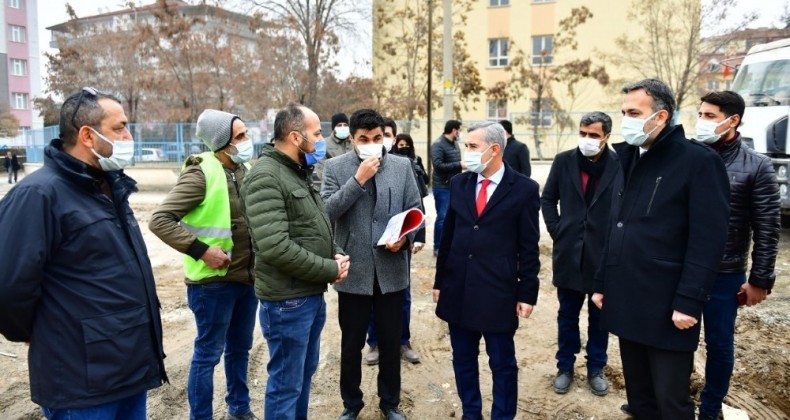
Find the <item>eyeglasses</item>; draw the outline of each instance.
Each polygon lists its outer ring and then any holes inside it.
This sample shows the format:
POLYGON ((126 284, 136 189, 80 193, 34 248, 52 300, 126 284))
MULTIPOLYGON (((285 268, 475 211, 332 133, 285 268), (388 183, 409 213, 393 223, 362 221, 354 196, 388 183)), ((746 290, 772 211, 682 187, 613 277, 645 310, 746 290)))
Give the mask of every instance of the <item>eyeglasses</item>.
POLYGON ((77 104, 71 118, 71 123, 74 128, 79 131, 80 127, 76 126, 75 119, 76 115, 82 103, 83 98, 87 94, 93 97, 95 97, 101 92, 96 89, 91 87, 83 87, 81 90, 80 95, 78 99, 77 104))

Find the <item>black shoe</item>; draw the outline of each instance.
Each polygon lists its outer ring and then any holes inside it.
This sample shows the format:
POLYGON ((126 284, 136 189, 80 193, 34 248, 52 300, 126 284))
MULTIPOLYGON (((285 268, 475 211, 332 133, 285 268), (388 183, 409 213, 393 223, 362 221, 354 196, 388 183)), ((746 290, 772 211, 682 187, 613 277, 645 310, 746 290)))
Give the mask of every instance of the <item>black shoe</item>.
POLYGON ((633 417, 633 413, 630 410, 630 408, 628 404, 627 403, 620 406, 620 410, 625 414, 631 417, 633 417))
POLYGON ((394 409, 388 409, 386 410, 382 409, 381 414, 381 418, 385 420, 406 420, 405 414, 400 410, 396 408, 394 409))
POLYGON ((554 391, 558 394, 564 394, 568 392, 570 388, 573 381, 573 371, 564 371, 560 370, 557 374, 553 382, 554 391))
POLYGON ((338 420, 354 420, 358 419, 359 411, 355 411, 350 409, 344 409, 343 413, 341 415, 338 420))

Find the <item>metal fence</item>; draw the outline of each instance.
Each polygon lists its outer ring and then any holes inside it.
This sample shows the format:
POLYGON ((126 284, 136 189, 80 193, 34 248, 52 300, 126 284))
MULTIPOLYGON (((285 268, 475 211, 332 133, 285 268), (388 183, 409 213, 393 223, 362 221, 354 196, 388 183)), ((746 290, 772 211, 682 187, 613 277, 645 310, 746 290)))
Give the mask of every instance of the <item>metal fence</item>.
MULTIPOLYGON (((195 134, 196 123, 133 123, 128 125, 135 142, 134 162, 138 165, 181 164, 188 155, 202 152, 208 150, 195 134)), ((538 128, 537 132, 529 123, 533 116, 529 113, 510 113, 509 118, 513 123, 515 137, 529 146, 532 159, 537 159, 535 140, 540 141, 540 150, 544 159, 549 159, 559 152, 575 147, 579 121, 585 112, 571 113, 542 113, 540 121, 546 125, 538 128), (563 127, 557 123, 561 118, 572 123, 563 127)), ((417 154, 427 160, 427 143, 436 139, 442 134, 445 122, 441 120, 432 120, 430 124, 432 138, 428 140, 428 122, 424 119, 423 120, 397 121, 399 132, 409 132, 413 138, 417 154)), ((22 132, 28 162, 37 163, 43 162, 43 149, 53 139, 58 137, 58 126, 52 126, 36 129, 27 129, 22 132)), ((246 124, 255 148, 256 157, 273 136, 273 123, 269 121, 247 121, 246 124)), ((682 111, 677 114, 677 122, 688 128, 694 126, 697 116, 696 111, 682 111)), ((610 111, 606 113, 613 119, 612 142, 622 141, 619 131, 621 116, 620 111, 610 111)), ((327 138, 331 133, 330 122, 322 122, 322 131, 327 138)), ((466 120, 462 122, 466 127, 475 121, 466 120)))

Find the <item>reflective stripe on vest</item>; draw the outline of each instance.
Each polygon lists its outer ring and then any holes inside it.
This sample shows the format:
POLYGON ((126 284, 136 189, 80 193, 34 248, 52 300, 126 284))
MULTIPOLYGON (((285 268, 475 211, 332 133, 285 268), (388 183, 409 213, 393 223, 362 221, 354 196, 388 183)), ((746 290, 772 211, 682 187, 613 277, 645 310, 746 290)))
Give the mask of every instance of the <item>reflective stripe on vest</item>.
MULTIPOLYGON (((230 202, 229 198, 227 177, 222 163, 210 151, 197 155, 202 158, 200 165, 205 177, 206 188, 203 201, 195 208, 182 218, 180 225, 197 236, 200 241, 210 246, 219 246, 226 252, 230 252, 233 247, 231 225, 230 202)), ((198 281, 209 277, 224 276, 228 273, 228 268, 218 269, 211 269, 201 260, 196 260, 187 255, 183 255, 183 264, 186 278, 194 281, 198 281)))

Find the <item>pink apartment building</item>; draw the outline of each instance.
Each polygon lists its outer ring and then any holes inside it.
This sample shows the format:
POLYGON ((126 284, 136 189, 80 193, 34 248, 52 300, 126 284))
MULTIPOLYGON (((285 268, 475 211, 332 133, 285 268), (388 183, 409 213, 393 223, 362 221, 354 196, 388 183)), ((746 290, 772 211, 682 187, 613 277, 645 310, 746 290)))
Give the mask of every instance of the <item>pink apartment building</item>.
POLYGON ((40 50, 38 32, 38 19, 37 0, 3 0, 3 6, 0 10, 0 20, 5 30, 0 33, 0 57, 7 64, 0 67, 0 100, 19 120, 21 128, 41 127, 42 123, 32 104, 32 100, 41 94, 40 59, 40 50))

